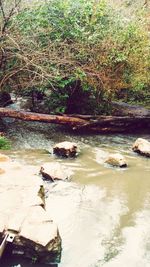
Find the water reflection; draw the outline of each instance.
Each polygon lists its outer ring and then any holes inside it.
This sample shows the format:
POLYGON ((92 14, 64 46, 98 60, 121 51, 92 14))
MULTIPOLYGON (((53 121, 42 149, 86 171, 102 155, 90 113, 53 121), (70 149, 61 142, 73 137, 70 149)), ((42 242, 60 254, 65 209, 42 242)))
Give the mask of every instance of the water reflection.
POLYGON ((49 195, 46 201, 46 206, 52 218, 54 218, 58 225, 63 242, 63 248, 62 259, 60 267, 79 267, 84 266, 89 267, 94 266, 99 260, 104 261, 106 257, 110 257, 106 254, 108 249, 110 254, 110 243, 114 245, 111 255, 119 252, 119 247, 122 241, 118 231, 118 228, 120 224, 120 219, 128 210, 125 204, 125 200, 123 195, 111 197, 107 197, 107 193, 106 190, 101 189, 97 186, 92 185, 80 186, 76 184, 59 183, 53 188, 49 188, 49 195))
MULTIPOLYGON (((149 267, 150 265, 150 229, 149 225, 150 221, 150 211, 148 207, 148 209, 143 207, 143 210, 134 214, 133 219, 134 223, 133 226, 127 227, 125 227, 121 230, 124 241, 124 243, 120 252, 117 256, 111 259, 111 261, 105 263, 104 266, 107 267, 128 267, 126 266, 133 267, 149 267)), ((98 267, 102 265, 97 265, 98 267)))

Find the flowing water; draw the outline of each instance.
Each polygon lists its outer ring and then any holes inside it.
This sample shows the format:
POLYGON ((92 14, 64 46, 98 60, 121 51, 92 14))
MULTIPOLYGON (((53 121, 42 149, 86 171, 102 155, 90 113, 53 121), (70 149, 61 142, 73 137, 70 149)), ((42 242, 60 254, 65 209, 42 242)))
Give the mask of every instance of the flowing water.
MULTIPOLYGON (((16 122, 11 119, 5 121, 6 125, 6 134, 11 139, 12 145, 12 150, 5 153, 11 156, 12 159, 26 166, 40 166, 44 162, 50 162, 59 161, 72 172, 72 178, 71 182, 58 182, 54 184, 45 183, 47 195, 46 207, 51 216, 58 225, 62 241, 62 258, 58 267, 150 267, 150 159, 139 156, 132 152, 132 144, 139 135, 77 135, 69 133, 59 127, 49 126, 45 124, 16 122), (65 140, 76 141, 81 150, 80 155, 74 159, 58 159, 51 153, 53 144, 65 140), (104 164, 104 158, 107 154, 114 152, 121 152, 127 159, 129 166, 127 169, 112 168, 104 164)), ((27 267, 34 266, 25 261, 16 262, 6 259, 2 266, 5 267, 15 266, 20 267, 27 267)), ((150 134, 141 136, 150 140, 150 134)), ((34 264, 35 267, 45 267, 42 265, 34 264)))

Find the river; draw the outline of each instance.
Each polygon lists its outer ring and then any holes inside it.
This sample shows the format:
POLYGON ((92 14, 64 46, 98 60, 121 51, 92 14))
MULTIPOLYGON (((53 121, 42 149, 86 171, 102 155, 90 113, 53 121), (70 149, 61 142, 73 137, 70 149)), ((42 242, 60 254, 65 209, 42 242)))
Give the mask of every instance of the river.
MULTIPOLYGON (((25 166, 40 166, 44 162, 52 162, 56 161, 60 162, 72 172, 72 180, 69 182, 58 182, 54 184, 45 183, 47 197, 46 200, 46 207, 54 220, 57 224, 62 238, 62 258, 58 267, 150 267, 150 159, 142 157, 132 152, 132 145, 137 137, 143 137, 150 140, 150 135, 82 135, 70 133, 62 128, 45 124, 22 122, 17 122, 11 119, 5 120, 6 128, 6 135, 10 138, 12 145, 12 150, 4 153, 8 155, 14 160, 25 166), (79 156, 74 159, 57 159, 51 152, 54 144, 65 140, 77 142, 81 150, 79 156), (127 159, 129 165, 127 169, 121 169, 109 167, 103 163, 103 159, 106 153, 121 152, 127 159)), ((34 264, 21 260, 5 259, 1 266, 6 267, 10 267, 14 266, 21 267, 45 267, 39 264, 34 264)))

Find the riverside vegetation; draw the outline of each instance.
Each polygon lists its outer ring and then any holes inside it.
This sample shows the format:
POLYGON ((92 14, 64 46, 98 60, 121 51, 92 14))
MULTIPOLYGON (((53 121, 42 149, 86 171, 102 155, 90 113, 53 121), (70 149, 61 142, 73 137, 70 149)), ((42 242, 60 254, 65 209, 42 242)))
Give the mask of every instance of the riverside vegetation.
POLYGON ((148 22, 148 10, 144 7, 138 11, 129 18, 118 10, 113 8, 108 1, 82 0, 73 1, 71 0, 53 0, 31 5, 27 8, 22 5, 21 0, 13 1, 0 0, 0 16, 1 24, 0 47, 0 91, 15 92, 16 95, 25 95, 32 98, 33 111, 37 111, 35 108, 35 99, 43 100, 46 108, 45 113, 69 113, 92 114, 111 114, 111 101, 115 99, 122 99, 125 101, 143 104, 149 107, 150 101, 150 79, 148 74, 150 66, 150 44, 148 22))
POLYGON ((5 150, 12 148, 11 147, 9 140, 5 137, 0 136, 0 149, 5 150))

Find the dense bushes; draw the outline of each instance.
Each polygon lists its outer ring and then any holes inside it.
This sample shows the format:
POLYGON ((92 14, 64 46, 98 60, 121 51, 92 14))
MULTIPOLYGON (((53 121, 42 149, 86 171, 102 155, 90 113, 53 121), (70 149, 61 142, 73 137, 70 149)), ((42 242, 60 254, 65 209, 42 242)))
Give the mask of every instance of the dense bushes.
POLYGON ((10 143, 8 139, 4 137, 0 136, 0 149, 1 149, 5 150, 10 149, 10 143))
POLYGON ((112 8, 106 1, 84 0, 50 0, 43 4, 26 9, 21 10, 17 15, 13 17, 7 29, 7 34, 4 34, 0 41, 1 57, 0 55, 1 65, 0 76, 1 80, 0 84, 1 88, 13 89, 20 93, 23 90, 28 91, 38 90, 46 94, 46 105, 49 106, 49 112, 101 113, 102 112, 109 113, 110 100, 114 97, 120 97, 122 90, 126 90, 128 96, 127 100, 145 101, 150 93, 149 85, 150 79, 148 74, 150 61, 149 60, 150 45, 146 22, 140 13, 137 18, 128 19, 112 8))

